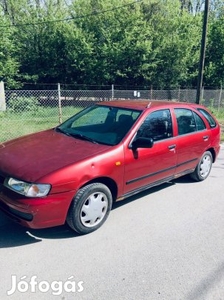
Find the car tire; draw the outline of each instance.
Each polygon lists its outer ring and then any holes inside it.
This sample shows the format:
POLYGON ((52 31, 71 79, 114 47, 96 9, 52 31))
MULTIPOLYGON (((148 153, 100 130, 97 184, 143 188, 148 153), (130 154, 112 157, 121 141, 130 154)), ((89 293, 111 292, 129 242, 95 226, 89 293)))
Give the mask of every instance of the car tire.
POLYGON ((99 183, 92 183, 81 188, 77 193, 73 200, 69 209, 66 221, 70 228, 80 234, 87 234, 96 230, 103 225, 107 218, 110 212, 112 205, 112 195, 108 187, 103 184, 99 183))
POLYGON ((206 151, 202 156, 197 166, 192 174, 190 174, 191 178, 192 178, 196 181, 202 181, 206 179, 209 175, 212 167, 213 159, 212 155, 210 151, 206 151))

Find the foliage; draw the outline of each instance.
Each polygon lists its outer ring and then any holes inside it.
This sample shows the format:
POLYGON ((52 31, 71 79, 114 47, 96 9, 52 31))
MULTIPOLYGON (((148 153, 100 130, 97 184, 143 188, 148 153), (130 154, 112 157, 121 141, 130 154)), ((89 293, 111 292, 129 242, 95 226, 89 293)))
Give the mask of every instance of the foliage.
MULTIPOLYGON (((0 27, 4 28, 0 30, 0 41, 1 39, 0 46, 0 81, 3 80, 8 83, 10 87, 15 87, 17 86, 15 77, 18 75, 19 65, 19 61, 17 60, 15 47, 14 46, 14 37, 13 39, 14 32, 13 28, 7 27, 8 25, 9 27, 9 22, 5 19, 4 18, 0 18, 0 27)), ((0 15, 1 13, 1 8, 0 10, 0 15)))
POLYGON ((8 103, 8 108, 13 112, 19 113, 23 111, 30 111, 34 112, 38 110, 38 106, 39 106, 38 100, 34 97, 18 97, 14 98, 14 97, 10 99, 8 103))
POLYGON ((224 84, 224 50, 223 52, 224 46, 224 15, 218 19, 214 21, 211 25, 208 44, 207 58, 206 63, 206 75, 207 73, 206 81, 210 83, 211 85, 216 86, 220 86, 224 84))
MULTIPOLYGON (((21 86, 23 82, 34 83, 57 83, 99 85, 105 85, 154 86, 155 88, 196 86, 201 38, 203 11, 203 0, 134 0, 47 0, 43 1, 25 0, 0 0, 0 39, 0 76, 6 83, 6 88, 15 88, 21 86)), ((207 86, 214 86, 223 84, 224 73, 224 34, 223 30, 224 4, 222 0, 210 0, 210 10, 204 80, 207 86)))

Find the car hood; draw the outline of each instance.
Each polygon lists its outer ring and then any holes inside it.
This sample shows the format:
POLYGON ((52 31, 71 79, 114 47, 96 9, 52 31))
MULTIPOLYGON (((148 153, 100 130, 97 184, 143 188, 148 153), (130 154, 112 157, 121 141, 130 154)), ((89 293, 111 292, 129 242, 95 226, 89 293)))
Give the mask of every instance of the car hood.
POLYGON ((0 144, 0 171, 16 178, 32 182, 34 182, 44 176, 71 164, 78 162, 102 152, 111 147, 110 146, 92 143, 87 141, 77 139, 63 134, 51 129, 19 138, 0 144))

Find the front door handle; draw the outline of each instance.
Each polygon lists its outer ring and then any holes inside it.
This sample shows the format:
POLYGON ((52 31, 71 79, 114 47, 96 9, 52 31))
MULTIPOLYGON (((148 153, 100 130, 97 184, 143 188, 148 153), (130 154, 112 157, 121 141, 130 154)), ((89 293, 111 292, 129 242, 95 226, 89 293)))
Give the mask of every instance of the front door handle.
POLYGON ((168 147, 169 150, 174 150, 176 148, 176 144, 174 144, 169 146, 168 147))

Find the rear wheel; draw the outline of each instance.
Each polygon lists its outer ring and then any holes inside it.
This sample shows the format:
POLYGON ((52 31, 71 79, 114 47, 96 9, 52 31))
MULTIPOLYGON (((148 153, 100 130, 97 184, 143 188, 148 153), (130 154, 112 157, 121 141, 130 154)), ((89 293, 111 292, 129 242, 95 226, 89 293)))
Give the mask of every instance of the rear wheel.
POLYGON ((99 183, 92 183, 80 189, 77 193, 73 200, 67 215, 67 222, 70 227, 77 232, 81 234, 86 234, 94 231, 101 227, 106 220, 110 212, 112 205, 112 196, 110 191, 108 187, 103 184, 99 183))
POLYGON ((192 174, 190 174, 193 179, 197 181, 202 181, 206 179, 209 175, 212 167, 213 159, 212 155, 210 151, 206 151, 202 156, 195 170, 192 174))

